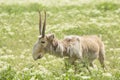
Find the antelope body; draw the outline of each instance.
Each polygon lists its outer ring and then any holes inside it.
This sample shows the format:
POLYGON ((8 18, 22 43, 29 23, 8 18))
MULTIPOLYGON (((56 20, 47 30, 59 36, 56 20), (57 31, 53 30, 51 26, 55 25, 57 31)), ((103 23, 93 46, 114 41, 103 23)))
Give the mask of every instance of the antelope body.
POLYGON ((67 57, 65 56, 69 57, 69 59, 72 64, 77 60, 81 61, 80 62, 85 60, 91 65, 89 66, 93 66, 93 61, 98 58, 103 68, 104 68, 105 64, 104 65, 105 54, 105 50, 104 45, 102 41, 99 37, 95 35, 87 36, 79 36, 75 35, 67 36, 62 40, 58 40, 55 36, 54 34, 47 34, 45 35, 46 19, 46 11, 45 14, 45 18, 43 26, 43 30, 41 30, 41 13, 40 16, 40 22, 39 27, 40 35, 37 42, 35 44, 33 48, 33 59, 36 60, 42 58, 45 53, 49 53, 58 57, 67 57))

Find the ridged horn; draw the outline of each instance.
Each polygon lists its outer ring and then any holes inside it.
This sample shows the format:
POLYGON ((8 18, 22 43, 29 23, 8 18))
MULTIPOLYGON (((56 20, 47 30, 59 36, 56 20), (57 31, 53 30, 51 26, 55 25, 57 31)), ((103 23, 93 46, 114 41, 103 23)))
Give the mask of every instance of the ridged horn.
POLYGON ((46 36, 45 35, 46 23, 46 11, 44 11, 45 16, 44 20, 42 33, 42 37, 46 36))

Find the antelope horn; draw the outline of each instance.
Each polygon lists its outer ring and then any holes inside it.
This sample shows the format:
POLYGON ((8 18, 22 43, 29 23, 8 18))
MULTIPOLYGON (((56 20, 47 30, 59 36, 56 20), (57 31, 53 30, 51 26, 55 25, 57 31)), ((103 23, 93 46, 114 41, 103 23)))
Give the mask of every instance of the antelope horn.
POLYGON ((46 36, 45 35, 46 23, 46 11, 44 11, 45 16, 44 20, 42 33, 42 37, 46 36))
POLYGON ((42 34, 41 30, 43 29, 41 29, 42 23, 41 16, 41 12, 39 10, 39 30, 40 36, 42 34))

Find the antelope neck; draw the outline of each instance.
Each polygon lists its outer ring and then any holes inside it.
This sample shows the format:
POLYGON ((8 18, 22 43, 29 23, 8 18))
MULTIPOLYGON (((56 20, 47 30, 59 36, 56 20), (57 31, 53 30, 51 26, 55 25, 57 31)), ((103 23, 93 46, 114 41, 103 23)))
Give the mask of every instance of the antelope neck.
POLYGON ((55 40, 52 44, 52 46, 54 50, 55 52, 58 46, 58 42, 56 41, 55 40))

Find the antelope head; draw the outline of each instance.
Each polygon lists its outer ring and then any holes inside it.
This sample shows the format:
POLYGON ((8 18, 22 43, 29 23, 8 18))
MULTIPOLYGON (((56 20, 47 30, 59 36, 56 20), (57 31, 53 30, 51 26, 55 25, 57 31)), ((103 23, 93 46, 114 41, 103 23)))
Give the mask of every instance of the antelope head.
POLYGON ((54 34, 46 34, 45 36, 46 22, 46 12, 44 12, 45 16, 43 24, 43 28, 42 25, 41 13, 39 11, 39 34, 40 34, 37 41, 34 46, 33 48, 33 52, 32 55, 34 60, 36 60, 42 58, 43 56, 46 52, 46 48, 47 48, 51 45, 51 41, 52 42, 54 38, 54 34))

